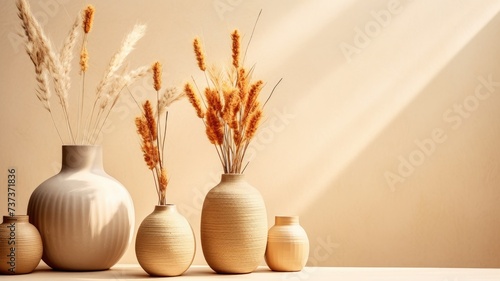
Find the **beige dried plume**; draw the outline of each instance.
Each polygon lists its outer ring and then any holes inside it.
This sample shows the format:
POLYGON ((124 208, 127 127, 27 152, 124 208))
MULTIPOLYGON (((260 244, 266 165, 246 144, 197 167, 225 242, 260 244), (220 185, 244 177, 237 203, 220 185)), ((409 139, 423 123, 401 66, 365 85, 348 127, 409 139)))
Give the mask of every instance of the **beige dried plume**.
POLYGON ((37 85, 36 93, 43 106, 50 114, 61 142, 65 143, 67 138, 71 144, 94 144, 116 101, 120 91, 132 82, 144 75, 146 67, 127 73, 122 69, 120 74, 126 77, 117 78, 118 71, 138 40, 144 35, 145 25, 136 25, 132 31, 124 40, 118 52, 114 55, 99 84, 94 99, 93 106, 87 116, 87 122, 80 126, 83 113, 85 90, 85 73, 88 69, 88 63, 89 55, 86 47, 87 37, 91 29, 95 10, 91 5, 87 6, 83 13, 79 13, 73 23, 60 51, 56 52, 41 26, 34 16, 26 0, 15 0, 24 33, 25 44, 27 53, 33 63, 35 70, 37 85), (76 134, 74 133, 70 119, 70 107, 69 103, 71 83, 70 75, 74 48, 79 39, 79 26, 83 26, 84 36, 80 53, 80 70, 83 75, 82 82, 82 89, 79 101, 77 127, 76 134), (52 88, 61 106, 61 110, 56 112, 62 114, 65 123, 67 136, 63 136, 55 120, 60 119, 52 109, 51 98, 51 90, 52 88), (105 90, 110 92, 103 96, 105 90), (108 105, 103 109, 102 104, 108 105), (80 136, 80 130, 84 135, 80 136))

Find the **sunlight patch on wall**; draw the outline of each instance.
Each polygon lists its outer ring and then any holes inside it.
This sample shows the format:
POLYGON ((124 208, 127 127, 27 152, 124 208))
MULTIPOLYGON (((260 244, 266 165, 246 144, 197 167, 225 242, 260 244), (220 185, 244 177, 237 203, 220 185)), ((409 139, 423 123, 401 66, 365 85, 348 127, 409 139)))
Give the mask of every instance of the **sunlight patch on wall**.
MULTIPOLYGON (((303 48, 303 44, 312 40, 316 37, 321 30, 351 5, 353 1, 345 0, 333 1, 325 0, 320 1, 303 1, 287 14, 282 16, 278 19, 272 19, 272 26, 265 26, 261 22, 257 27, 255 36, 260 38, 252 42, 251 49, 248 55, 253 55, 259 59, 250 59, 249 62, 256 61, 266 66, 259 66, 259 70, 265 75, 268 73, 274 73, 276 69, 285 65, 294 57, 294 53, 303 48), (300 37, 300 41, 296 40, 300 37)), ((267 17, 272 17, 272 15, 264 15, 267 17)))
POLYGON ((319 67, 317 72, 326 74, 312 84, 308 95, 295 96, 295 107, 293 111, 301 118, 296 118, 296 126, 313 130, 298 137, 300 142, 310 149, 297 151, 297 159, 302 159, 299 164, 295 163, 289 168, 296 171, 297 178, 291 179, 283 185, 306 183, 309 188, 300 198, 295 197, 296 202, 290 202, 290 206, 298 206, 297 214, 311 206, 324 190, 330 188, 339 174, 350 165, 360 152, 369 145, 392 120, 398 116, 457 54, 491 21, 500 10, 500 3, 491 2, 491 4, 482 6, 452 5, 448 1, 432 2, 433 8, 428 8, 430 2, 413 2, 407 5, 399 16, 352 61, 333 71, 319 67), (307 179, 301 179, 301 172, 308 167, 318 167, 313 175, 308 175, 307 179), (316 114, 311 116, 311 106, 316 114), (321 167, 328 167, 328 171, 323 171, 321 167), (330 94, 323 89, 332 89, 330 94), (315 124, 314 128, 307 124, 315 124), (324 162, 318 163, 318 159, 324 162))

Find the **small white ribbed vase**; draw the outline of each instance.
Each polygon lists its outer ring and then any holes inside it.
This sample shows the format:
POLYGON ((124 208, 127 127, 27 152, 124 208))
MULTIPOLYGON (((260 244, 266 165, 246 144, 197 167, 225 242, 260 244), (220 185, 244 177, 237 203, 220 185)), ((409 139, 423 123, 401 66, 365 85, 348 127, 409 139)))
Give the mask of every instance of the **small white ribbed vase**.
POLYGON ((44 250, 42 259, 53 269, 71 271, 83 271, 106 270, 118 262, 131 242, 134 224, 134 211, 133 202, 126 188, 103 170, 101 146, 79 145, 63 145, 62 150, 62 169, 58 174, 48 179, 35 189, 30 198, 28 206, 28 214, 31 222, 39 231, 42 238, 44 250))
POLYGON ((170 204, 165 205, 157 205, 152 213, 143 220, 138 230, 135 246, 136 254, 139 263, 144 270, 152 276, 178 276, 182 274, 189 268, 193 261, 195 253, 196 243, 193 231, 187 219, 177 211, 176 205, 170 204))
POLYGON ((265 257, 267 263, 271 270, 276 271, 300 271, 305 265, 307 261, 309 253, 309 241, 306 232, 300 225, 298 216, 275 216, 275 225, 269 230, 267 246, 265 257))

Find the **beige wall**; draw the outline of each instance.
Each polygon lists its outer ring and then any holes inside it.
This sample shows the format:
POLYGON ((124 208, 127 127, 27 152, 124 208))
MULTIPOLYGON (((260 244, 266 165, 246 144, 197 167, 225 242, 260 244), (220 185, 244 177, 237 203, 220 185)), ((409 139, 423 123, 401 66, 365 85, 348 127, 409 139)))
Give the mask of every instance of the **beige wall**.
MULTIPOLYGON (((161 61, 164 65, 164 81, 179 87, 193 75, 202 81, 193 59, 191 39, 200 35, 211 61, 229 62, 229 31, 239 27, 246 43, 259 10, 264 9, 247 58, 247 63, 256 63, 255 75, 268 82, 267 91, 280 77, 284 79, 265 110, 267 118, 249 152, 252 162, 246 172, 249 181, 260 190, 266 202, 270 227, 275 215, 299 215, 311 241, 310 265, 331 266, 409 266, 500 267, 500 83, 500 0, 430 1, 388 0, 360 1, 233 1, 225 0, 191 1, 129 1, 96 1, 96 21, 89 41, 90 65, 88 85, 94 85, 125 34, 137 21, 148 24, 147 33, 130 58, 131 67, 161 61)), ((1 1, 0 82, 0 116, 2 131, 0 139, 0 213, 6 214, 7 167, 18 168, 17 211, 24 214, 30 194, 39 183, 58 171, 61 145, 48 115, 36 98, 33 67, 14 34, 20 30, 14 1, 1 1)), ((204 195, 218 180, 221 170, 215 153, 205 138, 202 125, 187 102, 183 100, 171 109, 169 118, 168 165, 171 178, 167 201, 177 204, 193 226, 198 239, 195 264, 204 264, 199 238, 200 211, 204 195)), ((106 170, 125 185, 134 199, 137 224, 152 210, 156 200, 152 179, 141 158, 133 120, 138 111, 129 98, 124 98, 112 117, 112 128, 103 135, 106 170)), ((40 0, 30 2, 52 40, 59 46, 75 15, 87 1, 40 0)), ((147 79, 130 87, 136 95, 154 94, 147 79)), ((132 245, 120 262, 136 263, 132 245)), ((78 91, 79 77, 74 75, 74 92, 78 91)))

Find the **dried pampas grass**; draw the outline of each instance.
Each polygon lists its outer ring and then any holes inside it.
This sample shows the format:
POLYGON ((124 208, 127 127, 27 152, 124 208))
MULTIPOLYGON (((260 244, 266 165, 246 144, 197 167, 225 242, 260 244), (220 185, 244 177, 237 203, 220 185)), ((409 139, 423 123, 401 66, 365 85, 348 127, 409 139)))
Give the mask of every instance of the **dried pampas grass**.
POLYGON ((85 75, 89 67, 89 53, 87 47, 88 35, 92 28, 95 11, 94 6, 88 5, 83 12, 78 14, 68 33, 60 51, 56 52, 51 43, 31 11, 29 4, 26 0, 16 0, 19 16, 24 33, 26 51, 34 66, 37 84, 36 94, 43 106, 50 114, 59 137, 63 143, 82 144, 95 144, 106 121, 122 90, 128 85, 146 74, 149 68, 145 67, 137 69, 127 73, 122 66, 126 58, 130 53, 139 39, 145 34, 145 25, 135 25, 132 31, 124 40, 118 52, 114 55, 97 88, 93 104, 86 117, 87 122, 83 124, 86 90, 85 75), (83 30, 83 36, 79 59, 80 69, 82 76, 82 89, 78 99, 78 108, 76 124, 70 121, 70 96, 71 82, 70 75, 74 49, 79 39, 80 26, 83 30), (59 126, 55 121, 58 117, 52 109, 51 96, 52 88, 61 106, 61 111, 66 127, 66 136, 62 134, 59 126), (73 128, 76 125, 77 129, 75 134, 73 128))

